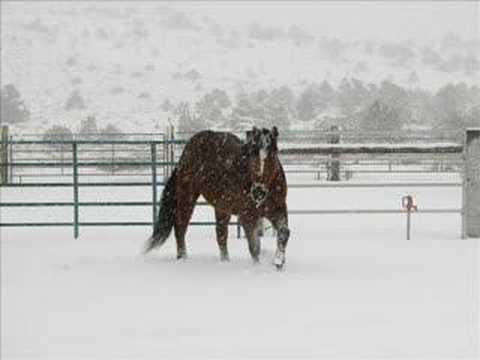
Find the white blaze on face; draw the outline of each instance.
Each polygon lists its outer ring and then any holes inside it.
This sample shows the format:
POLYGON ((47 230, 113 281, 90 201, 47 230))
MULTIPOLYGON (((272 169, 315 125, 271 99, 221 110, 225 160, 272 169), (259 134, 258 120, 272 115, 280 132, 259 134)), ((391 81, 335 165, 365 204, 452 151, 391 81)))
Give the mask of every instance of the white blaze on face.
POLYGON ((259 154, 260 160, 260 171, 259 175, 261 176, 263 175, 264 167, 265 160, 267 156, 267 151, 265 149, 261 149, 260 152, 260 156, 259 154))
POLYGON ((261 137, 261 146, 259 154, 260 165, 260 169, 259 174, 262 177, 265 165, 265 161, 267 157, 268 153, 268 150, 267 150, 270 145, 270 139, 268 135, 263 134, 261 137))

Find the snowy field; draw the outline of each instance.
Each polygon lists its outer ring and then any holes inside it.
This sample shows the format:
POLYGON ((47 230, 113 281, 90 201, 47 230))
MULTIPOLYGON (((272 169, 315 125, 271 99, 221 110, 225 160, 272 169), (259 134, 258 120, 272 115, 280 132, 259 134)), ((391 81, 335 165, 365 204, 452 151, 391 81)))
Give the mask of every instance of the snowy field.
MULTIPOLYGON (((475 358, 478 353, 478 291, 479 251, 478 240, 460 240, 460 214, 418 214, 413 216, 412 241, 405 241, 405 217, 395 215, 353 215, 292 216, 290 220, 292 235, 287 252, 286 271, 276 272, 271 264, 275 242, 269 231, 263 241, 262 263, 255 266, 250 262, 245 239, 237 239, 234 226, 230 228, 230 263, 219 263, 213 227, 191 227, 186 235, 190 259, 182 263, 175 260, 174 239, 170 238, 165 247, 146 256, 141 255, 142 245, 150 233, 151 228, 80 228, 80 239, 73 240, 71 228, 1 229, 1 359, 140 359, 343 358, 348 359, 395 358, 406 359, 475 358)), ((461 188, 379 188, 373 189, 290 189, 288 202, 291 209, 356 208, 399 208, 401 195, 413 194, 422 208, 460 208, 461 188)), ((151 208, 81 209, 80 221, 150 221, 151 208)), ((71 221, 71 209, 3 209, 1 221, 71 221)), ((109 189, 82 189, 79 200, 149 201, 151 196, 149 188, 109 189)), ((71 201, 71 190, 49 189, 2 189, 2 201, 71 201)), ((194 219, 212 219, 210 209, 198 207, 194 219)))

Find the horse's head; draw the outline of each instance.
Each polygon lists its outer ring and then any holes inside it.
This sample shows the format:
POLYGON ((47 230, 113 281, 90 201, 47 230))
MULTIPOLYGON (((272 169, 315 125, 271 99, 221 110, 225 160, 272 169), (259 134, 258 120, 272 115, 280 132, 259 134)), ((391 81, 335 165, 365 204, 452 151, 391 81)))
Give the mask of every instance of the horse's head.
POLYGON ((278 130, 275 125, 271 130, 264 128, 260 129, 253 126, 252 130, 247 131, 247 140, 245 145, 248 162, 248 172, 251 182, 267 185, 271 182, 272 177, 274 177, 277 164, 277 156, 278 150, 277 146, 278 130))

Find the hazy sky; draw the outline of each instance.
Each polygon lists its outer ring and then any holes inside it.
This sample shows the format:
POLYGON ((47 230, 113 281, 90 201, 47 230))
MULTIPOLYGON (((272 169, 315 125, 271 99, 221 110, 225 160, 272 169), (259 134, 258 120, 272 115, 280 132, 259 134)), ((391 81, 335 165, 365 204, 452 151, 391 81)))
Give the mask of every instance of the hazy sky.
POLYGON ((425 42, 440 38, 450 31, 465 38, 479 37, 480 2, 472 1, 467 2, 453 1, 431 1, 427 2, 411 1, 372 1, 368 2, 356 1, 308 1, 298 2, 288 1, 276 2, 272 1, 262 2, 247 1, 229 2, 216 2, 198 1, 192 2, 168 3, 175 7, 181 9, 191 8, 209 15, 217 19, 232 24, 242 24, 257 21, 266 25, 286 25, 297 24, 313 32, 352 39, 405 40, 410 38, 425 42))
POLYGON ((8 2, 9 7, 2 5, 2 10, 12 7, 22 10, 21 15, 34 15, 37 7, 50 8, 83 6, 116 7, 137 7, 140 11, 149 12, 163 5, 182 10, 208 15, 220 23, 240 26, 249 24, 255 21, 261 24, 271 26, 281 26, 285 29, 292 25, 298 25, 314 35, 336 36, 345 40, 406 40, 410 38, 422 43, 430 43, 451 32, 465 39, 480 37, 480 1, 390 1, 386 0, 368 1, 251 1, 198 1, 147 1, 60 1, 46 2, 42 1, 8 2))

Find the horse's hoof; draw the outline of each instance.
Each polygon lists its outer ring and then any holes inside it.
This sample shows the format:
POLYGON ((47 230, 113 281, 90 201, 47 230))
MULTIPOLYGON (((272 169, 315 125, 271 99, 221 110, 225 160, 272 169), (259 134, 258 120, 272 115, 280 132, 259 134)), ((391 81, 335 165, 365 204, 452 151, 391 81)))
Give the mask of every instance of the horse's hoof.
POLYGON ((179 261, 181 260, 186 261, 187 259, 187 255, 185 254, 180 254, 182 255, 177 255, 177 260, 179 261))
POLYGON ((221 256, 220 261, 223 262, 229 262, 230 260, 229 256, 221 256))
POLYGON ((273 260, 273 262, 278 271, 282 269, 285 262, 285 254, 282 252, 277 252, 273 260))

